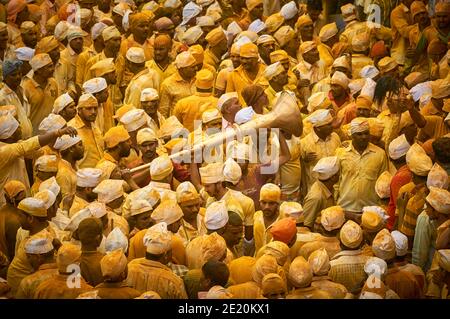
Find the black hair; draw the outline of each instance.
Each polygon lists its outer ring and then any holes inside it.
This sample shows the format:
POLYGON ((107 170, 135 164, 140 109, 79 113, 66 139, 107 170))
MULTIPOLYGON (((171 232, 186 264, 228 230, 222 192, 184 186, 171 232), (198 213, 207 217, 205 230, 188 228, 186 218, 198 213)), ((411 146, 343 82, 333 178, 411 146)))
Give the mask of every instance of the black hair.
POLYGON ((227 284, 229 277, 229 270, 227 266, 224 262, 213 260, 208 260, 202 267, 202 271, 205 277, 211 281, 211 286, 219 285, 223 287, 227 284))
POLYGON ((441 163, 450 163, 450 137, 441 137, 432 142, 432 146, 435 156, 436 159, 441 163))
POLYGON ((377 81, 374 94, 374 100, 377 104, 381 105, 386 97, 387 95, 398 94, 399 94, 401 89, 403 85, 401 81, 394 77, 390 76, 383 76, 377 81))
POLYGON ((309 9, 318 10, 322 11, 323 9, 322 0, 307 0, 307 8, 309 9))

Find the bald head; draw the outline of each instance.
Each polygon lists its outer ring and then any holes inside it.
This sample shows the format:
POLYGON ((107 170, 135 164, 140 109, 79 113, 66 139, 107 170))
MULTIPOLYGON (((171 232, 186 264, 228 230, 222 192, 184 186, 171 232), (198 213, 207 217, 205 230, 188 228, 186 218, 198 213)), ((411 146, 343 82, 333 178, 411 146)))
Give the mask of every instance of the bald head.
POLYGON ((155 61, 159 63, 163 61, 167 61, 168 58, 169 60, 169 53, 172 47, 172 39, 166 34, 160 34, 155 37, 154 44, 154 57, 155 61))

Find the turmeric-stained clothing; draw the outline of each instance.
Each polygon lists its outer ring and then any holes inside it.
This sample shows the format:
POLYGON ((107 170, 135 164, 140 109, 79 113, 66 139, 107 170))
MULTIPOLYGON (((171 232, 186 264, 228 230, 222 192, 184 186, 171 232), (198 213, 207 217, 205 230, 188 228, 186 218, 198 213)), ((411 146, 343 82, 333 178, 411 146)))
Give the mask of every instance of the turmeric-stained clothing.
POLYGON ((94 287, 98 292, 98 296, 102 299, 133 299, 139 297, 141 293, 135 289, 127 285, 126 282, 104 282, 94 287))
POLYGON ((165 79, 162 83, 160 89, 160 97, 159 112, 166 118, 173 114, 173 111, 177 102, 183 98, 193 95, 195 92, 195 77, 189 81, 184 80, 181 76, 177 70, 177 72, 165 79))
POLYGON ((80 263, 81 274, 88 284, 95 286, 103 282, 103 277, 100 265, 100 261, 105 255, 97 251, 82 251, 80 263))
POLYGON ((56 263, 49 264, 44 264, 39 267, 38 271, 27 276, 22 280, 17 291, 15 298, 18 299, 33 299, 37 288, 41 283, 49 278, 58 274, 58 271, 56 263))
POLYGON ((79 276, 79 285, 74 285, 69 287, 68 283, 75 280, 68 277, 74 275, 69 275, 57 274, 43 281, 38 287, 34 296, 34 299, 75 299, 81 294, 90 291, 93 287, 87 284, 83 278, 79 276))

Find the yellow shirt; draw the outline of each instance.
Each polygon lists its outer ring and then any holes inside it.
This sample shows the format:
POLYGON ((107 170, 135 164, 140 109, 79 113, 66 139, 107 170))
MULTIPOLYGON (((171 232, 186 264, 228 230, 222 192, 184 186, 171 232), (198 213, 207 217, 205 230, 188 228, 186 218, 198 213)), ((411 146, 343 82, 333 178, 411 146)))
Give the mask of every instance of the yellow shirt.
POLYGON ((204 59, 203 63, 211 66, 216 70, 218 69, 221 62, 220 58, 218 58, 209 50, 211 49, 206 49, 204 52, 204 59))
POLYGON ((161 85, 160 92, 160 97, 159 112, 166 118, 172 115, 174 107, 178 101, 185 97, 191 96, 196 92, 195 85, 195 77, 189 81, 184 80, 178 72, 177 72, 172 75, 164 80, 161 85))
POLYGON ((215 89, 217 90, 221 90, 225 91, 226 89, 229 76, 233 70, 233 68, 225 68, 221 70, 220 70, 217 75, 215 85, 215 89))
POLYGON ((72 126, 77 130, 78 134, 82 141, 85 149, 84 156, 81 160, 77 162, 77 166, 80 168, 95 167, 99 160, 103 157, 104 143, 102 135, 100 131, 96 126, 91 123, 91 127, 87 127, 81 119, 78 114, 72 119, 68 122, 68 126, 72 126))
POLYGON ((22 182, 25 186, 27 190, 30 188, 29 180, 25 166, 24 156, 31 155, 40 148, 39 140, 37 136, 27 139, 28 140, 17 142, 19 143, 8 144, 0 142, 0 204, 4 205, 4 194, 3 196, 4 185, 10 180, 17 180, 22 182))
POLYGON ((378 196, 374 191, 376 182, 378 178, 383 172, 387 170, 387 160, 386 153, 378 147, 370 143, 365 151, 361 155, 356 151, 351 143, 348 147, 336 152, 340 163, 340 179, 338 183, 339 194, 337 204, 341 206, 344 210, 352 212, 361 212, 364 206, 374 206, 378 205, 378 196))
POLYGON ((67 284, 70 280, 68 275, 63 275, 58 273, 58 274, 48 279, 43 281, 38 287, 35 292, 34 299, 73 299, 77 298, 81 294, 90 291, 93 287, 87 284, 84 279, 80 275, 80 283, 79 287, 69 287, 67 284))
POLYGON ((336 150, 340 145, 341 141, 338 135, 334 132, 325 140, 320 139, 317 135, 313 129, 308 135, 301 139, 300 144, 301 155, 302 170, 302 183, 305 187, 305 193, 307 193, 313 184, 317 179, 313 171, 312 171, 314 167, 320 159, 326 157, 334 155, 336 150), (305 157, 312 152, 317 153, 317 157, 315 161, 308 162, 304 161, 305 157))
POLYGON ((167 266, 155 261, 148 260, 144 258, 131 260, 128 265, 128 276, 126 281, 128 285, 143 293, 150 290, 158 293, 162 299, 187 299, 187 295, 184 286, 183 280, 172 272, 173 271, 167 266))
POLYGON ((25 139, 32 137, 33 129, 32 124, 29 118, 30 106, 26 96, 21 87, 20 90, 22 91, 23 101, 20 100, 16 92, 11 90, 6 83, 2 83, 4 84, 0 90, 0 105, 13 105, 16 107, 17 117, 18 121, 19 121, 22 133, 22 138, 25 139))
POLYGON ((369 48, 378 40, 390 41, 392 37, 391 33, 391 29, 381 25, 371 24, 367 23, 369 22, 363 21, 362 22, 355 20, 348 22, 345 29, 341 34, 339 38, 339 42, 347 42, 351 47, 352 38, 361 33, 365 33, 369 35, 370 39, 369 48))
POLYGON ((256 76, 254 80, 251 80, 248 76, 242 65, 236 69, 229 75, 227 83, 226 92, 237 92, 241 105, 245 105, 245 101, 242 97, 242 90, 246 87, 258 83, 263 76, 264 71, 266 66, 260 63, 258 67, 258 71, 256 76))
POLYGON ((419 130, 419 140, 424 141, 431 138, 436 139, 450 133, 450 129, 449 125, 444 122, 442 116, 436 115, 428 115, 430 116, 425 116, 426 122, 425 126, 419 130))
POLYGON ((97 118, 96 119, 95 123, 98 128, 99 128, 101 133, 104 134, 111 128, 115 126, 114 119, 113 117, 115 113, 114 106, 111 99, 111 91, 112 87, 110 86, 109 96, 106 102, 100 104, 98 108, 97 118))
POLYGON ((98 54, 93 47, 92 45, 91 47, 87 48, 81 53, 80 53, 76 62, 76 71, 75 82, 81 89, 84 82, 84 78, 87 71, 86 68, 88 60, 97 54, 98 54))
POLYGON ((260 211, 257 211, 254 215, 254 223, 253 227, 255 247, 255 252, 257 252, 265 245, 269 243, 272 239, 272 237, 269 230, 270 228, 273 224, 274 223, 280 219, 279 215, 276 220, 270 225, 267 227, 265 226, 263 213, 260 209, 260 211))
POLYGON ((69 218, 72 218, 75 214, 89 205, 89 202, 86 201, 80 197, 76 195, 75 194, 72 204, 71 208, 69 210, 69 218))
POLYGON ((361 77, 360 72, 363 67, 367 65, 374 65, 374 63, 372 59, 362 54, 355 54, 352 54, 351 62, 352 64, 352 75, 353 79, 357 79, 361 77))
POLYGON ((124 104, 131 104, 135 106, 140 106, 140 96, 143 89, 148 88, 153 88, 158 91, 160 86, 160 77, 158 73, 154 70, 149 68, 146 68, 140 72, 133 77, 130 82, 125 92, 124 104))
POLYGON ((159 74, 160 82, 161 83, 167 78, 173 74, 176 73, 177 70, 173 63, 169 63, 167 67, 164 70, 155 60, 151 60, 146 62, 146 67, 155 71, 159 74))
POLYGON ((50 264, 44 264, 40 266, 38 271, 29 275, 22 279, 16 294, 15 299, 33 299, 37 288, 43 281, 53 276, 58 274, 58 271, 56 263, 50 264))
POLYGON ((388 108, 387 110, 382 111, 376 118, 383 122, 384 129, 383 132, 381 140, 385 143, 386 146, 388 146, 392 140, 398 136, 399 130, 398 130, 400 119, 400 115, 398 114, 391 114, 388 108))
POLYGON ((301 150, 301 141, 299 137, 292 136, 290 140, 286 140, 290 153, 290 160, 286 163, 280 167, 280 175, 282 196, 288 200, 297 200, 299 194, 301 178, 301 166, 300 162, 301 150))
POLYGON ((228 189, 228 190, 222 198, 227 204, 232 198, 240 204, 244 214, 244 218, 243 222, 244 226, 253 226, 254 222, 255 206, 253 200, 249 197, 243 194, 242 192, 235 190, 228 189))
POLYGON ((126 39, 121 41, 120 54, 125 57, 127 52, 129 48, 134 47, 138 47, 143 49, 145 54, 145 60, 148 61, 152 59, 153 58, 154 50, 153 46, 150 40, 151 39, 146 39, 146 40, 143 45, 134 40, 134 36, 132 34, 126 39))
MULTIPOLYGON (((30 236, 29 234, 19 242, 16 242, 16 253, 14 258, 9 266, 7 274, 7 278, 8 284, 11 288, 11 292, 14 296, 23 278, 33 273, 33 268, 29 261, 27 256, 25 252, 25 247, 26 241, 30 236)), ((54 238, 56 237, 51 227, 46 227, 38 233, 47 232, 54 238)))
POLYGON ((409 44, 409 33, 414 27, 412 19, 409 8, 402 3, 401 3, 391 12, 390 21, 391 21, 392 35, 391 56, 395 59, 397 63, 401 65, 405 64, 406 58, 406 51, 409 44))
MULTIPOLYGON (((68 45, 65 49, 60 52, 60 58, 59 63, 57 67, 55 67, 55 80, 57 81, 60 92, 65 92, 69 90, 74 90, 75 88, 77 67, 77 60, 79 55, 68 45)), ((84 48, 83 51, 88 49, 84 48)))
POLYGON ((320 212, 324 209, 335 205, 333 195, 325 185, 318 179, 311 187, 309 191, 304 199, 303 210, 304 208, 304 225, 309 227, 313 227, 316 220, 320 215, 320 212))
POLYGON ((46 117, 52 112, 53 106, 55 99, 59 96, 59 92, 57 81, 53 78, 49 78, 44 89, 32 78, 24 77, 21 85, 28 100, 30 104, 30 110, 29 117, 31 121, 33 128, 33 135, 37 135, 39 132, 38 127, 42 120, 46 117))
POLYGON ((197 228, 195 228, 190 224, 183 219, 181 220, 182 224, 179 230, 176 235, 181 238, 185 246, 191 241, 196 238, 207 233, 206 226, 205 227, 204 220, 205 208, 202 207, 197 215, 197 228))
POLYGON ((63 198, 68 195, 72 195, 75 194, 76 188, 76 183, 77 179, 76 172, 71 165, 71 164, 63 159, 60 159, 58 163, 58 171, 56 175, 56 180, 61 189, 61 193, 63 198))
POLYGON ((334 60, 333 55, 330 48, 327 45, 320 43, 317 46, 318 52, 319 50, 319 55, 321 60, 324 61, 327 66, 331 66, 333 64, 334 60))
POLYGON ((202 93, 196 92, 194 95, 183 98, 177 102, 173 111, 173 116, 174 114, 185 128, 187 128, 191 133, 194 129, 194 121, 201 121, 203 112, 207 110, 216 108, 218 99, 210 93, 202 93))

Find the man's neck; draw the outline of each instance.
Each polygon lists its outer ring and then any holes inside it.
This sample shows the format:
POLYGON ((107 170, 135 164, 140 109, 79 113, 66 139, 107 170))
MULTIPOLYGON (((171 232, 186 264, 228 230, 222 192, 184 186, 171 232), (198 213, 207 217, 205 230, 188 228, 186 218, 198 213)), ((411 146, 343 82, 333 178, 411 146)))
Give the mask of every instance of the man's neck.
POLYGON ((35 74, 34 73, 33 78, 38 84, 44 88, 46 85, 48 81, 48 79, 42 77, 37 74, 35 74))
POLYGON ((39 222, 31 226, 31 228, 29 232, 30 236, 35 234, 39 232, 49 226, 48 221, 44 221, 46 222, 39 222))
POLYGON ((144 35, 143 35, 136 33, 137 34, 133 34, 134 40, 140 44, 143 45, 147 39, 148 38, 144 35))
POLYGON ((182 218, 186 221, 185 222, 189 224, 195 228, 197 228, 197 215, 194 215, 191 219, 187 219, 184 217, 182 218))
POLYGON ((272 81, 271 80, 270 85, 274 90, 275 92, 279 92, 283 90, 283 85, 280 84, 272 81))
POLYGON ((266 227, 270 226, 278 217, 278 213, 276 214, 272 215, 274 216, 266 217, 264 215, 264 220, 266 227))
POLYGON ((97 246, 90 244, 82 244, 81 250, 83 251, 81 252, 93 252, 97 251, 97 246))
POLYGON ((121 159, 119 155, 116 151, 106 151, 106 153, 110 155, 112 157, 118 162, 121 159))
POLYGON ((113 58, 115 59, 117 55, 117 52, 115 53, 110 50, 108 50, 105 46, 104 53, 107 58, 113 58))
POLYGON ((161 60, 157 61, 155 59, 155 63, 163 69, 165 69, 170 63, 169 57, 167 55, 167 57, 161 60))
POLYGON ((85 125, 87 127, 91 128, 92 127, 92 123, 88 121, 84 120, 80 115, 80 118, 85 125))
POLYGON ((221 187, 218 191, 217 197, 218 196, 217 200, 221 200, 226 193, 227 193, 228 189, 223 187, 221 187))
POLYGON ((71 167, 75 170, 77 170, 76 165, 76 160, 73 159, 72 156, 68 155, 67 157, 63 157, 63 159, 69 163, 70 163, 71 167))
POLYGON ((244 70, 244 71, 251 80, 255 80, 257 75, 259 71, 259 65, 257 65, 257 66, 250 71, 249 71, 245 69, 244 70))

